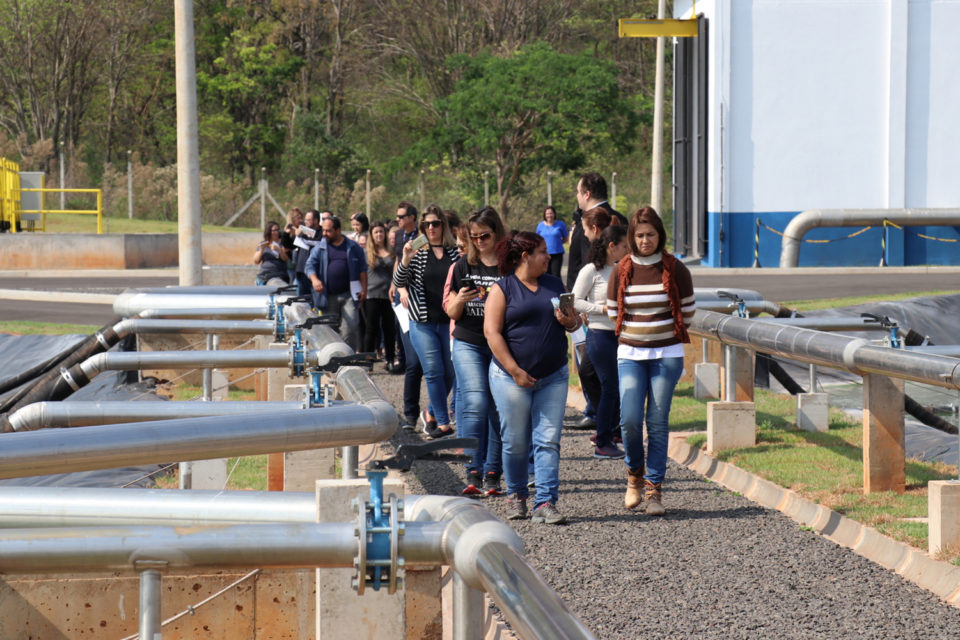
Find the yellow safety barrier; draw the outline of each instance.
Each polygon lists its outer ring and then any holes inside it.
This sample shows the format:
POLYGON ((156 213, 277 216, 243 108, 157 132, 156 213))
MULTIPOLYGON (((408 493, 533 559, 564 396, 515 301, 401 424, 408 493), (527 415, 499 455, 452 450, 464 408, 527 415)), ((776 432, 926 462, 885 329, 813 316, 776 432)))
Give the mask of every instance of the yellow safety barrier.
POLYGON ((103 234, 103 220, 102 189, 83 189, 36 188, 35 188, 20 189, 21 192, 35 192, 43 194, 52 193, 96 193, 96 209, 77 209, 65 210, 57 209, 21 210, 20 213, 37 213, 41 214, 41 230, 45 232, 45 222, 46 214, 55 213, 64 214, 97 215, 97 234, 103 234))
POLYGON ((20 185, 19 167, 18 163, 0 157, 0 230, 8 230, 15 233, 19 230, 20 185))
POLYGON ((930 236, 925 234, 908 229, 891 221, 885 219, 883 223, 910 234, 927 240, 952 243, 958 242, 958 238, 943 238, 930 236))

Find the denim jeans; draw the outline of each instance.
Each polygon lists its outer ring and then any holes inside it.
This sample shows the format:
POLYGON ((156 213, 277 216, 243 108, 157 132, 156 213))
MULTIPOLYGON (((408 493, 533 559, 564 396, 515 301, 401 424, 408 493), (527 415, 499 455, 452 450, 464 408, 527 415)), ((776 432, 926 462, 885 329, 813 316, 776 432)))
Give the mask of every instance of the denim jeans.
POLYGON ((449 426, 450 420, 447 405, 447 399, 453 383, 454 374, 450 351, 449 323, 416 322, 410 321, 410 339, 422 366, 430 404, 430 410, 437 422, 438 427, 449 426))
POLYGON ((587 331, 586 348, 600 382, 600 392, 599 401, 596 406, 596 447, 612 445, 612 438, 619 432, 619 419, 618 368, 617 357, 618 339, 614 331, 591 330, 587 331))
POLYGON ((532 388, 518 386, 511 376, 492 362, 489 371, 490 387, 500 414, 504 469, 508 493, 523 498, 528 497, 527 475, 531 441, 533 450, 536 491, 534 503, 535 508, 547 502, 556 503, 558 499, 560 444, 561 432, 570 374, 566 365, 549 375, 536 381, 532 388))
POLYGON ((492 356, 488 345, 478 346, 454 338, 453 351, 453 361, 459 395, 456 402, 456 408, 458 435, 464 437, 474 437, 478 439, 478 448, 474 450, 466 450, 466 454, 472 457, 471 462, 466 465, 467 471, 502 472, 502 446, 500 434, 500 418, 490 389, 488 372, 492 356))
POLYGON ((646 420, 648 443, 645 478, 655 484, 661 483, 665 475, 669 432, 668 419, 674 389, 683 371, 683 357, 648 360, 618 359, 621 424, 626 454, 625 461, 630 470, 635 471, 644 467, 643 425, 646 420))

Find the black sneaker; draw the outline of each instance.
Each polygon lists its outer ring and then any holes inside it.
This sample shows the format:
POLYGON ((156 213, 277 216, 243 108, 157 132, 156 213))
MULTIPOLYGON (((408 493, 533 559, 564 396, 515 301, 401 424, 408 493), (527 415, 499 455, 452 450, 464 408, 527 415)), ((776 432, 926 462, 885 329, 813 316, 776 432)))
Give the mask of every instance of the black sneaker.
POLYGON ((448 426, 447 428, 434 428, 427 432, 426 436, 428 440, 434 440, 450 436, 455 434, 455 429, 448 426))
POLYGON ((501 478, 501 474, 496 472, 487 472, 483 481, 484 493, 488 496, 499 496, 503 495, 500 484, 501 478))
POLYGON ((526 498, 521 498, 516 495, 518 494, 511 494, 507 499, 507 506, 506 517, 510 520, 516 520, 525 519, 527 516, 526 498))
POLYGON ((622 459, 625 455, 624 451, 613 444, 609 445, 599 446, 595 447, 593 457, 600 459, 622 459))
POLYGON ((466 476, 466 486, 461 493, 466 496, 477 496, 483 494, 482 487, 482 477, 480 471, 467 471, 466 476))
POLYGON ((419 429, 422 429, 423 433, 429 436, 430 432, 438 428, 438 424, 434 417, 426 410, 425 410, 420 413, 417 425, 419 429))
POLYGON ((406 416, 401 420, 401 425, 402 429, 409 431, 413 431, 416 429, 417 417, 406 416))
POLYGON ((531 522, 538 523, 543 523, 553 525, 566 524, 566 517, 562 515, 553 503, 545 502, 534 511, 531 522))

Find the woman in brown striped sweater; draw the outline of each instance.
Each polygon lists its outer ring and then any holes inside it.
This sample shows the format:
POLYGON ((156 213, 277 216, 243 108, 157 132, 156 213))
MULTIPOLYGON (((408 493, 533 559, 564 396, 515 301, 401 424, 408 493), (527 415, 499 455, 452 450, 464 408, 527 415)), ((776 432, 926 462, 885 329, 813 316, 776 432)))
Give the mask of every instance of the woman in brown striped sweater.
POLYGON ((620 261, 610 276, 607 292, 607 310, 618 336, 618 368, 621 404, 621 422, 629 477, 624 505, 629 509, 639 506, 646 493, 648 515, 662 515, 661 486, 665 473, 669 432, 668 419, 674 389, 683 369, 683 343, 690 342, 687 330, 695 311, 694 290, 690 273, 684 264, 665 250, 666 233, 661 219, 652 207, 643 207, 635 212, 629 224, 627 239, 632 253, 620 261), (644 422, 647 428, 648 446, 645 459, 643 435, 644 422))

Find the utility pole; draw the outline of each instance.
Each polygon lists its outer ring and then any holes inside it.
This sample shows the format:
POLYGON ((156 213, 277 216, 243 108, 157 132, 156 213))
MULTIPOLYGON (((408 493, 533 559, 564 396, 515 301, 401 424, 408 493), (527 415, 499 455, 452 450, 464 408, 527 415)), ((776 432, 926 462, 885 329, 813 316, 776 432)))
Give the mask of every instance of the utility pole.
MULTIPOLYGON (((663 132, 664 72, 664 37, 657 37, 656 53, 655 96, 653 134, 651 193, 651 205, 661 216, 662 184, 663 132)), ((658 20, 664 20, 666 7, 666 0, 659 0, 658 7, 658 20)))
POLYGON ((196 286, 202 284, 201 217, 196 87, 195 46, 192 0, 175 0, 175 53, 177 120, 178 217, 179 251, 179 285, 184 286, 196 286))
POLYGON ((128 197, 128 218, 133 220, 133 185, 132 162, 132 150, 127 150, 127 175, 128 197))

